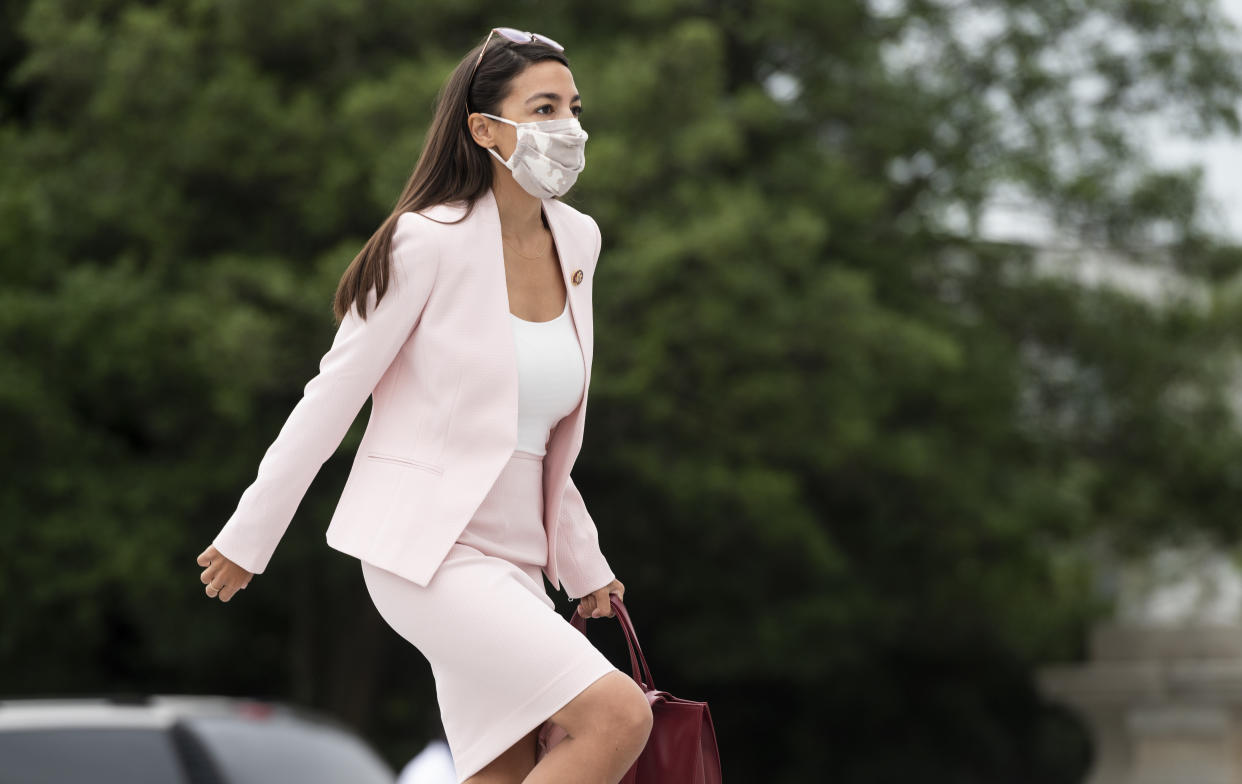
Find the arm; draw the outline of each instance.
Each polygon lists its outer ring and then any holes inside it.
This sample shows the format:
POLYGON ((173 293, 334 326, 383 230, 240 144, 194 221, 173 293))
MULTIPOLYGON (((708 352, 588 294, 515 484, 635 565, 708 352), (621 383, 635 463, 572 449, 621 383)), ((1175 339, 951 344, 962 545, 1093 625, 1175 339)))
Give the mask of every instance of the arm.
POLYGON ((567 481, 560 509, 557 557, 562 585, 571 600, 580 598, 607 585, 616 578, 600 549, 597 529, 585 506, 582 496, 571 478, 567 481))
POLYGON ((262 573, 323 462, 334 453, 361 408, 413 330, 429 297, 439 264, 438 253, 428 236, 426 219, 413 213, 403 213, 398 219, 393 235, 390 273, 387 290, 377 306, 374 287, 369 291, 367 319, 361 319, 354 304, 341 322, 330 349, 320 360, 319 373, 305 385, 304 393, 259 464, 256 479, 242 494, 238 507, 211 544, 227 559, 254 573, 262 573))

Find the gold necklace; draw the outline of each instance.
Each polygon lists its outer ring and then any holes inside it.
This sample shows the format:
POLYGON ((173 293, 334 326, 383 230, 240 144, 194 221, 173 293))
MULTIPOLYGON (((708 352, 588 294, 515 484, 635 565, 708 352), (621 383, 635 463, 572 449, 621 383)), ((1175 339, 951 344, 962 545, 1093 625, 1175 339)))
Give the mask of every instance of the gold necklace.
POLYGON ((544 257, 549 249, 550 246, 545 248, 535 255, 527 255, 518 250, 516 247, 504 239, 504 235, 502 233, 502 241, 512 250, 521 257, 530 260, 537 260, 544 257))

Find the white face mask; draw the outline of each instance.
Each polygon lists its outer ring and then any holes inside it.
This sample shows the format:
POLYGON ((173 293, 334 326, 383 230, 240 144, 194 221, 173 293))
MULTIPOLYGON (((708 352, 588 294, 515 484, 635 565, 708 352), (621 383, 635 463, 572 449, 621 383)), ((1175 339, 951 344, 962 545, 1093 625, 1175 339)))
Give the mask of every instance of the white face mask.
POLYGON ((511 171, 516 181, 529 193, 538 198, 561 196, 569 190, 585 166, 585 143, 589 135, 581 127, 578 118, 555 119, 543 121, 519 123, 487 113, 480 114, 514 126, 517 130, 517 142, 513 153, 507 161, 493 149, 487 150, 511 171))

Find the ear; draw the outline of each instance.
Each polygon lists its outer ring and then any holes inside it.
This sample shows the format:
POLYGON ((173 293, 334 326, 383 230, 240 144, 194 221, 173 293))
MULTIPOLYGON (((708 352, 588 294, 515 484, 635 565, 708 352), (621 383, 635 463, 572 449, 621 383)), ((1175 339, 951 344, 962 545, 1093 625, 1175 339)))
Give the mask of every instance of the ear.
POLYGON ((468 115, 468 126, 473 140, 477 144, 485 149, 489 149, 497 145, 497 141, 494 137, 492 130, 492 124, 489 119, 476 112, 468 115))

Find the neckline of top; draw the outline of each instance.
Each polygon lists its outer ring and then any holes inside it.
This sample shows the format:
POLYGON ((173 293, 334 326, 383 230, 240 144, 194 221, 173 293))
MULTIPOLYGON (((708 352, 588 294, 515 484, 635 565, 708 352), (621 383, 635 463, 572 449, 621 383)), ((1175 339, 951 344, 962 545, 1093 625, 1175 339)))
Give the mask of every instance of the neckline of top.
POLYGON ((569 309, 568 295, 567 294, 565 304, 561 313, 551 319, 543 321, 533 321, 521 318, 510 312, 511 316, 518 321, 528 324, 550 324, 560 320, 568 313, 569 309))

